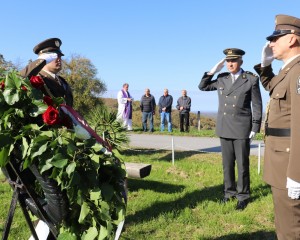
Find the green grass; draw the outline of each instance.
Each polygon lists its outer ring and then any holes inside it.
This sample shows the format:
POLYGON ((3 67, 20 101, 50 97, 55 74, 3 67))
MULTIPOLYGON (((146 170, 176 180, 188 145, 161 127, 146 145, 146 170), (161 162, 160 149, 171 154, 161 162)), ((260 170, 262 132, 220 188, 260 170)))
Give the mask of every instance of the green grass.
MULTIPOLYGON (((122 240, 155 240, 159 239, 166 240, 197 239, 204 240, 212 239, 237 240, 271 240, 275 239, 273 219, 273 206, 270 188, 262 182, 261 175, 257 175, 257 157, 251 156, 251 181, 252 201, 244 211, 240 212, 235 210, 236 200, 224 205, 219 202, 223 198, 221 155, 192 152, 175 152, 175 166, 171 162, 172 156, 170 151, 135 150, 123 151, 124 161, 131 162, 152 163, 151 175, 143 179, 128 179, 128 205, 124 230, 121 237, 122 240)), ((22 215, 19 210, 14 219, 12 231, 9 239, 27 239, 30 234, 22 215)), ((2 203, 0 214, 0 234, 2 234, 3 228, 9 205, 11 193, 10 187, 2 180, 0 187, 2 203)))

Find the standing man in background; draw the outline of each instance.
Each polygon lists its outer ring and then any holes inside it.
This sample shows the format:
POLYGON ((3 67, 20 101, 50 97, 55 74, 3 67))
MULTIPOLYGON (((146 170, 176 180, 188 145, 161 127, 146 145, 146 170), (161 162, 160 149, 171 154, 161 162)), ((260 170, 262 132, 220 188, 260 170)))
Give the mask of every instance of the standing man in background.
POLYGON ((172 124, 171 113, 172 109, 173 97, 172 96, 168 94, 168 89, 164 89, 164 91, 163 96, 160 97, 159 102, 159 109, 161 120, 161 131, 164 131, 165 119, 167 120, 168 127, 168 131, 171 132, 172 132, 172 124))
POLYGON ((150 94, 150 90, 151 89, 147 88, 145 89, 145 93, 142 97, 140 103, 140 107, 142 114, 142 121, 143 131, 146 132, 147 130, 147 119, 149 119, 150 125, 149 131, 154 133, 153 116, 155 113, 156 104, 154 96, 150 94))
POLYGON ((263 178, 271 187, 273 198, 275 217, 275 225, 278 240, 296 239, 300 239, 300 149, 299 145, 300 139, 300 19, 292 16, 284 15, 277 15, 275 30, 272 35, 267 37, 268 43, 263 47, 261 63, 254 67, 261 78, 261 82, 265 89, 269 92, 270 98, 267 109, 265 125, 265 136, 264 173, 263 178), (284 62, 277 76, 274 74, 271 64, 274 58, 284 62))
POLYGON ((180 124, 180 132, 189 132, 189 114, 191 106, 191 98, 187 96, 187 92, 186 90, 182 90, 182 96, 177 100, 177 104, 176 108, 179 110, 180 124), (185 129, 184 131, 184 127, 185 125, 185 129))
POLYGON ((222 52, 227 56, 214 66, 210 71, 205 73, 198 87, 203 91, 218 91, 219 102, 219 106, 217 118, 216 134, 220 137, 222 153, 223 170, 224 178, 224 195, 223 202, 225 203, 234 198, 238 199, 236 210, 244 210, 250 201, 250 178, 249 165, 250 141, 260 129, 262 114, 262 102, 259 84, 259 77, 250 72, 246 72, 240 67, 243 63, 242 57, 245 53, 243 50, 235 48, 228 48, 222 52), (215 80, 212 80, 213 76, 223 68, 225 60, 228 72, 219 74, 215 80), (238 171, 238 176, 237 185, 235 182, 235 162, 236 160, 238 171))
POLYGON ((133 99, 128 91, 129 85, 128 83, 124 83, 123 86, 123 88, 119 91, 117 95, 118 105, 118 109, 117 118, 118 120, 123 122, 123 126, 129 131, 132 131, 132 103, 134 99, 133 99))

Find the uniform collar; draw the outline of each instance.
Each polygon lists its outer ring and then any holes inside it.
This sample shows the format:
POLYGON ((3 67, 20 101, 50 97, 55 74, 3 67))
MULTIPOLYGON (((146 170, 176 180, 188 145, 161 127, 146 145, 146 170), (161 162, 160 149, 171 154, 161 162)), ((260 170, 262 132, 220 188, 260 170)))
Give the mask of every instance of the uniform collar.
POLYGON ((45 72, 55 79, 56 77, 57 76, 53 73, 46 70, 42 70, 45 72))

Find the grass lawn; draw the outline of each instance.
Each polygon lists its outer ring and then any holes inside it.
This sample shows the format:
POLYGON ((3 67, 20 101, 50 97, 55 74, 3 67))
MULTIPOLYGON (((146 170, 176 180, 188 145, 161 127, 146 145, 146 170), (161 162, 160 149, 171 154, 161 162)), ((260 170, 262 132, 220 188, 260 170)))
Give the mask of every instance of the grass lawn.
MULTIPOLYGON (((178 240, 185 239, 206 240, 210 239, 239 240, 270 240, 275 238, 273 219, 273 208, 271 192, 269 187, 263 183, 261 175, 257 175, 257 157, 251 155, 251 183, 252 201, 245 210, 240 212, 235 210, 236 200, 224 205, 219 201, 223 198, 221 155, 192 152, 176 152, 175 166, 171 162, 172 156, 170 151, 134 150, 122 151, 125 162, 139 162, 152 164, 151 175, 143 179, 128 179, 128 207, 124 230, 120 239, 125 240, 141 240, 174 239, 178 240)), ((3 182, 3 177, 0 172, 0 191, 2 203, 0 214, 0 236, 3 232, 3 227, 10 203, 11 190, 7 183, 3 182)), ((30 234, 19 208, 14 219, 10 239, 27 239, 30 234)))

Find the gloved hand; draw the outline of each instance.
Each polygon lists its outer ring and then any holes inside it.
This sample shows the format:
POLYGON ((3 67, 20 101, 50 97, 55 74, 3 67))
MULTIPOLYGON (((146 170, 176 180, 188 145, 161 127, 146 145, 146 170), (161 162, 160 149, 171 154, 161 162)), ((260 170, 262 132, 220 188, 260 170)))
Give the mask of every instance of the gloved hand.
POLYGON ((271 42, 267 42, 263 48, 262 52, 261 61, 261 66, 264 67, 269 66, 272 62, 274 60, 273 53, 272 49, 269 47, 269 43, 271 42))
POLYGON ((224 66, 225 58, 223 59, 214 66, 209 72, 212 76, 213 75, 221 70, 224 66))
POLYGON ((288 196, 292 199, 299 199, 300 197, 300 183, 297 182, 289 178, 287 178, 287 186, 286 186, 288 189, 288 196))
POLYGON ((51 62, 57 58, 57 53, 54 53, 50 52, 48 53, 43 53, 37 57, 39 58, 37 59, 41 59, 46 60, 46 64, 50 63, 51 62))
POLYGON ((250 141, 252 141, 255 137, 256 133, 253 131, 251 131, 249 137, 250 141))

